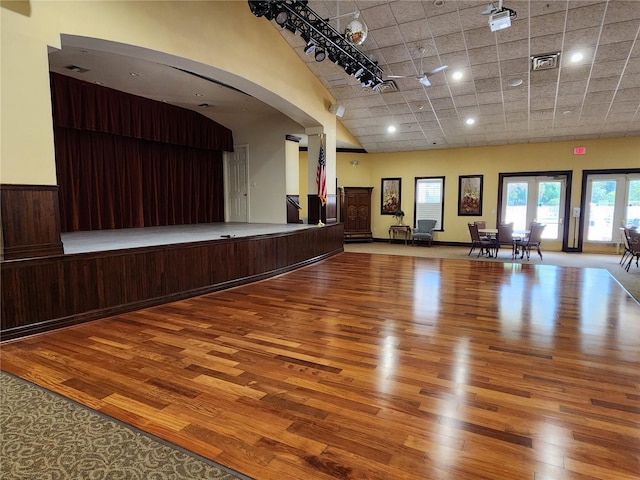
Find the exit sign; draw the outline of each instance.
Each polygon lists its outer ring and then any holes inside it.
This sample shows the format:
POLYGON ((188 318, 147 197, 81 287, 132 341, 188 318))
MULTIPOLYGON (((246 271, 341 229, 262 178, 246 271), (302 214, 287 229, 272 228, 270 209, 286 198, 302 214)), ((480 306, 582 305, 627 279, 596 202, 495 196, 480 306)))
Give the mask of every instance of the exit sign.
POLYGON ((584 155, 586 152, 586 147, 575 147, 573 150, 574 155, 584 155))

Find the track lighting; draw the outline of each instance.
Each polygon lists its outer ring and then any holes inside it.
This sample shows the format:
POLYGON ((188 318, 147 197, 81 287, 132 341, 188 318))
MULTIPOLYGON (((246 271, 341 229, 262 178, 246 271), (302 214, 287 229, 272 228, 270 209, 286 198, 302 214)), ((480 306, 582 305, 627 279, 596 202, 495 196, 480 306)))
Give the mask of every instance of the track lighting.
POLYGON ((366 26, 360 21, 355 20, 349 24, 350 38, 335 29, 324 19, 308 7, 308 0, 248 0, 249 7, 253 14, 258 17, 263 16, 269 20, 274 20, 281 28, 285 28, 301 36, 306 43, 304 50, 305 54, 314 56, 316 61, 321 62, 327 57, 333 62, 344 68, 347 73, 358 79, 363 87, 371 88, 375 91, 381 91, 378 87, 386 85, 382 78, 383 70, 378 64, 354 46, 361 43, 366 35, 366 26))
POLYGON ((311 42, 308 42, 305 47, 304 49, 304 53, 307 55, 311 55, 314 51, 316 47, 315 43, 311 42))
POLYGON ((280 10, 276 12, 275 17, 274 17, 277 24, 284 28, 285 25, 289 18, 289 13, 285 10, 280 10))

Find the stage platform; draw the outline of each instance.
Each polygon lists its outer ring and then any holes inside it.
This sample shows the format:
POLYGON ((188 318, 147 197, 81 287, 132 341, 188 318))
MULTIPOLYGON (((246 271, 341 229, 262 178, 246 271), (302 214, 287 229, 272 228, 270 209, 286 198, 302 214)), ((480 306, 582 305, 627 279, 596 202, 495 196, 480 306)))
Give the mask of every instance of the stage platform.
POLYGON ((292 232, 312 228, 320 228, 316 225, 300 224, 226 223, 181 225, 123 229, 73 232, 60 234, 65 254, 72 254, 126 249, 134 248, 208 241, 233 238, 248 237, 292 232))
POLYGON ((68 233, 60 234, 64 253, 27 258, 12 259, 1 262, 1 279, 0 332, 2 341, 64 327, 125 312, 217 291, 274 276, 316 262, 343 251, 344 224, 322 226, 303 224, 265 224, 221 223, 68 233))

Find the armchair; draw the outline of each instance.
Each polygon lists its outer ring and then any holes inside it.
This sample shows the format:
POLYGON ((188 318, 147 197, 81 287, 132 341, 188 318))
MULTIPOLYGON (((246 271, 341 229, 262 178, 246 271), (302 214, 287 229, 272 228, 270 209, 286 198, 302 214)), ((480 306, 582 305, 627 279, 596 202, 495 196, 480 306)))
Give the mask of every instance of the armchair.
POLYGON ((432 244, 433 236, 433 230, 436 224, 436 220, 417 220, 417 228, 414 228, 412 239, 412 245, 414 245, 416 240, 421 241, 427 241, 429 246, 433 245, 432 244))

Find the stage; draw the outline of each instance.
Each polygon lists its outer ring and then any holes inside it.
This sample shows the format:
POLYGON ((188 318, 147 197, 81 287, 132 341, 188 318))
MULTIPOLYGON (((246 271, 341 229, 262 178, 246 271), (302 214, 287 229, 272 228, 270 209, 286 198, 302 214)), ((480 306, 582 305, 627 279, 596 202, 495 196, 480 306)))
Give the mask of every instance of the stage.
POLYGON ((67 233, 60 234, 64 253, 4 260, 1 265, 2 296, 0 322, 3 341, 216 291, 268 278, 317 262, 343 251, 343 223, 322 226, 302 224, 254 224, 220 223, 67 233))
POLYGON ((89 231, 62 233, 61 238, 65 254, 71 254, 114 250, 209 241, 233 238, 258 236, 285 233, 306 229, 321 228, 316 225, 298 224, 284 224, 217 223, 211 224, 180 225, 110 230, 89 231))

